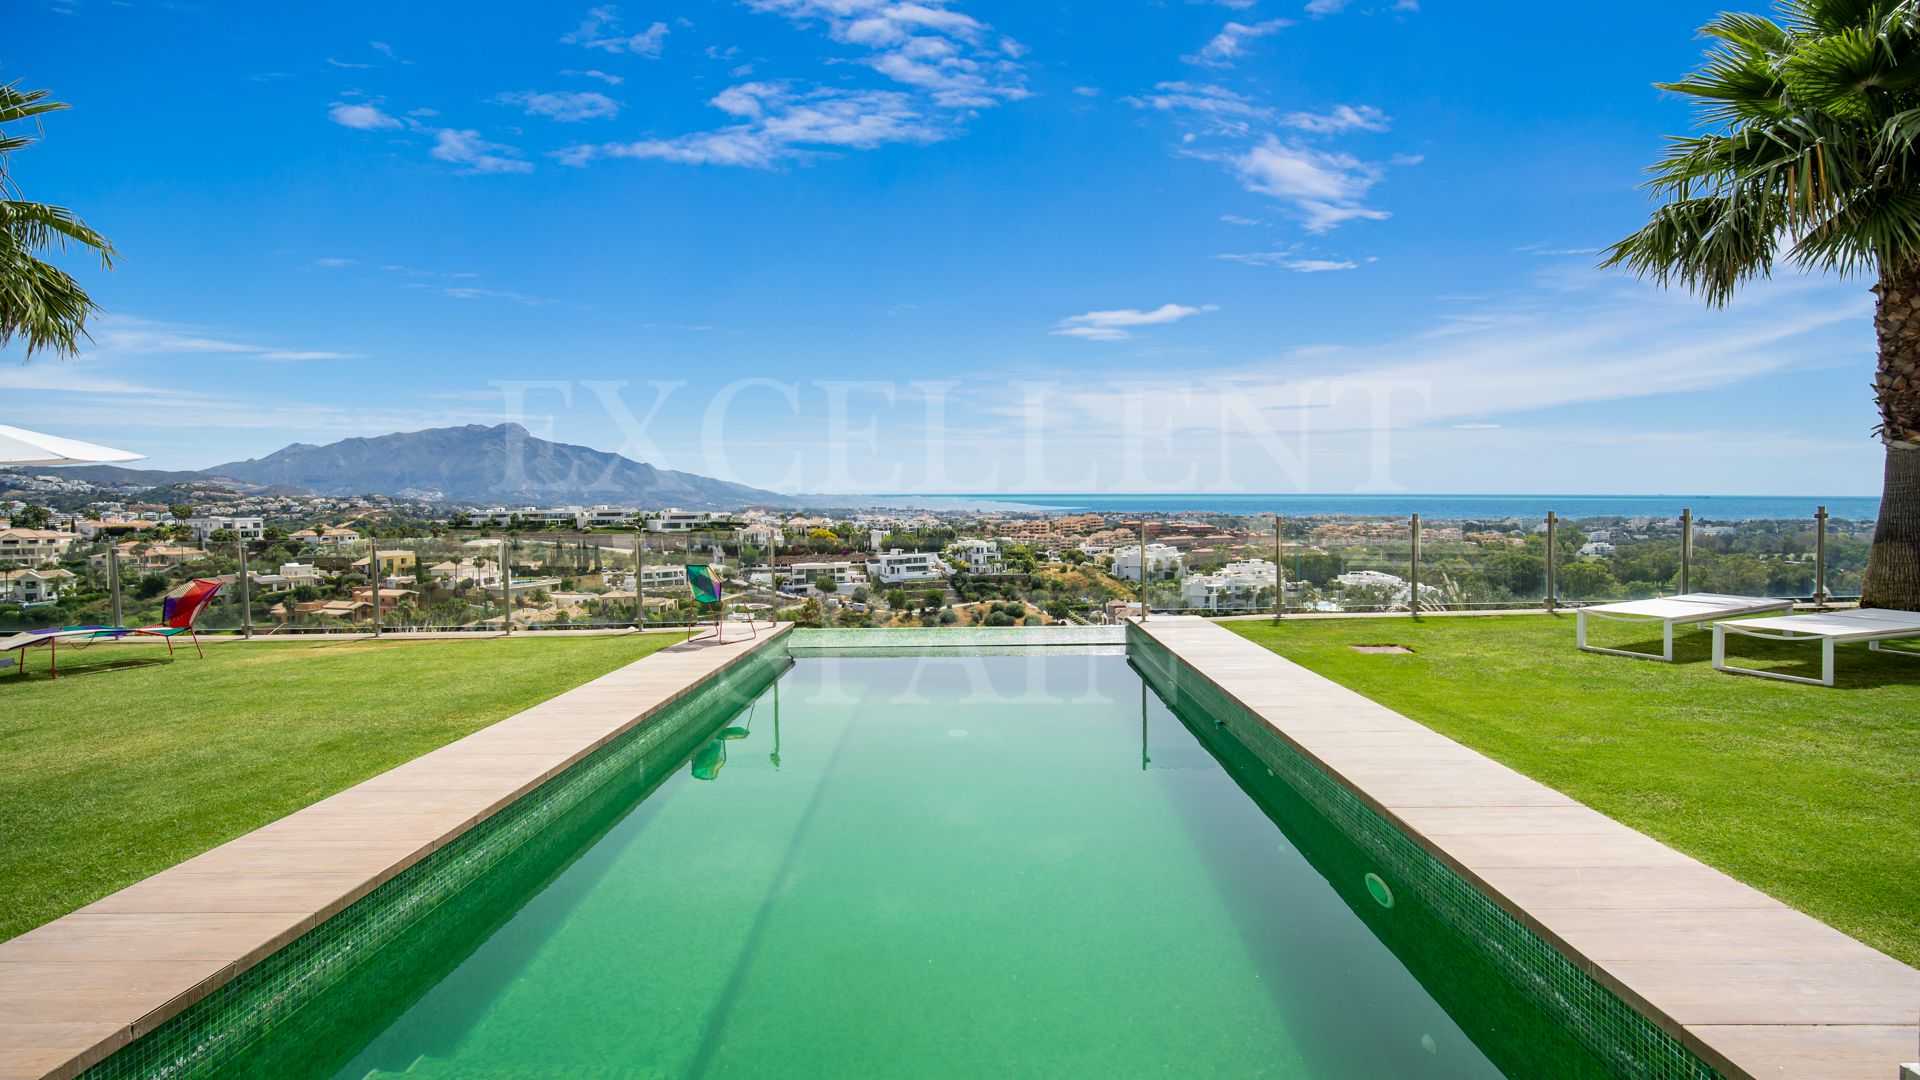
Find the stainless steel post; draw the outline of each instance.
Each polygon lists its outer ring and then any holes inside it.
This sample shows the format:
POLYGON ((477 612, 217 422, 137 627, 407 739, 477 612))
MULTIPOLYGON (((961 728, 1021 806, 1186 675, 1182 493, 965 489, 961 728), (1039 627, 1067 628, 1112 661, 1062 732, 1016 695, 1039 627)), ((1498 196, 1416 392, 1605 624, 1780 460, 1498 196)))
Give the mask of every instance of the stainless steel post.
POLYGON ((1421 542, 1421 527, 1419 515, 1415 513, 1410 516, 1410 578, 1409 609, 1412 616, 1417 618, 1420 610, 1420 584, 1419 577, 1421 542))
POLYGON ((380 560, 377 539, 371 539, 370 544, 368 572, 371 591, 373 635, 378 638, 381 634, 382 611, 380 581, 380 560))
POLYGON ((1545 605, 1547 611, 1551 612, 1555 610, 1557 605, 1557 513, 1549 509, 1546 520, 1546 538, 1545 583, 1546 588, 1545 605))
POLYGON ((510 635, 512 628, 512 583, 510 558, 511 556, 510 539, 503 538, 501 542, 501 575, 504 613, 503 622, 503 632, 510 635))
POLYGON ((1680 592, 1683 594, 1691 592, 1690 583, 1690 575, 1693 552, 1694 531, 1693 526, 1693 515, 1690 508, 1684 508, 1681 515, 1682 542, 1681 547, 1680 592))
POLYGON ((242 609, 241 619, 243 636, 248 638, 252 637, 250 575, 246 543, 244 539, 237 541, 240 601, 242 609))
POLYGON ((115 627, 124 625, 121 585, 119 566, 118 543, 109 534, 108 543, 108 558, 107 562, 110 594, 112 622, 115 627))
POLYGON ((1826 576, 1826 548, 1828 521, 1829 514, 1825 505, 1817 507, 1816 516, 1816 545, 1815 588, 1814 599, 1816 607, 1824 608, 1827 601, 1826 576))
POLYGON ((1140 564, 1139 568, 1141 587, 1140 593, 1141 599, 1141 616, 1142 622, 1147 621, 1150 608, 1150 602, 1148 588, 1148 576, 1146 554, 1146 523, 1143 516, 1138 532, 1140 564))
POLYGON ((1274 616, 1276 620, 1284 618, 1284 576, 1282 554, 1282 516, 1276 511, 1274 526, 1275 543, 1276 547, 1274 560, 1276 573, 1275 581, 1274 616))
POLYGON ((641 548, 646 540, 637 531, 634 535, 634 628, 639 631, 647 625, 647 595, 639 590, 639 574, 643 568, 643 560, 646 556, 641 554, 641 548))

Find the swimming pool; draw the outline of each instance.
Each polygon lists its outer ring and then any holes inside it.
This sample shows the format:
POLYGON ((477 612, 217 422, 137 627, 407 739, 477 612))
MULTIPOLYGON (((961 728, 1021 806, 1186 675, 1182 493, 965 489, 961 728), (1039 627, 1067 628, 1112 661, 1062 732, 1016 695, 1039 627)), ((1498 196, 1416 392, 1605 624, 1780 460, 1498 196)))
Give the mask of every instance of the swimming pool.
POLYGON ((374 894, 212 1000, 163 1027, 137 1062, 123 1052, 95 1071, 130 1076, 171 1060, 170 1074, 340 1077, 968 1076, 1609 1077, 1611 1071, 1402 878, 1195 700, 1176 694, 1171 708, 1120 647, 842 651, 821 637, 737 673, 726 694, 694 700, 605 750, 374 894), (272 1011, 272 1020, 208 1053, 178 1053, 220 1010, 272 1011), (328 972, 318 993, 306 981, 316 967, 328 972))

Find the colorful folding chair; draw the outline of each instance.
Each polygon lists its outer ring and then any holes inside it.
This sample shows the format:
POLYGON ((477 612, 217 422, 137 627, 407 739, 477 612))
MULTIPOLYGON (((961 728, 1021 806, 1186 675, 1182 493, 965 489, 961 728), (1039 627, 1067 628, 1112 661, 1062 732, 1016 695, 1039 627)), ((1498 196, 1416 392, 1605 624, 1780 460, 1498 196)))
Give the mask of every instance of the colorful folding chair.
POLYGON ((221 588, 222 582, 206 579, 195 579, 169 593, 163 598, 162 619, 158 624, 141 627, 71 626, 28 631, 0 641, 0 651, 17 651, 20 676, 26 675, 25 649, 42 646, 49 649, 49 676, 57 679, 57 644, 65 640, 71 647, 78 648, 103 640, 115 640, 128 636, 157 636, 166 640, 170 659, 173 654, 172 638, 183 633, 188 635, 195 645, 197 654, 205 658, 193 624, 221 588))

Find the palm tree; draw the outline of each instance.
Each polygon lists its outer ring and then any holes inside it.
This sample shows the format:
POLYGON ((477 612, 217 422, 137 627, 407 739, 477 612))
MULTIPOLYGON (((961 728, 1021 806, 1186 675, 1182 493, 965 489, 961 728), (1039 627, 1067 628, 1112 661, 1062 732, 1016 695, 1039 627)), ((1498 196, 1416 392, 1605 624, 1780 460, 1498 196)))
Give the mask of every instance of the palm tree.
MULTIPOLYGON (((12 177, 8 155, 37 141, 35 136, 0 130, 0 348, 19 338, 24 341, 28 356, 41 349, 51 349, 57 354, 73 355, 86 335, 85 323, 100 308, 72 277, 38 257, 40 253, 75 245, 96 252, 104 268, 111 268, 117 252, 112 243, 65 208, 21 200, 12 177)), ((65 103, 47 100, 48 90, 23 91, 15 84, 0 85, 0 126, 69 108, 65 103)))
POLYGON ((1682 284, 1720 307, 1749 279, 1769 275, 1777 259, 1797 268, 1875 277, 1879 356, 1874 388, 1882 421, 1875 430, 1887 449, 1882 506, 1863 588, 1863 606, 1920 610, 1920 142, 1920 0, 1782 0, 1776 19, 1745 13, 1724 13, 1701 32, 1714 42, 1702 67, 1681 81, 1660 86, 1699 102, 1704 132, 1673 139, 1646 185, 1661 202, 1644 228, 1609 248, 1604 266, 1623 266, 1661 283, 1682 284))

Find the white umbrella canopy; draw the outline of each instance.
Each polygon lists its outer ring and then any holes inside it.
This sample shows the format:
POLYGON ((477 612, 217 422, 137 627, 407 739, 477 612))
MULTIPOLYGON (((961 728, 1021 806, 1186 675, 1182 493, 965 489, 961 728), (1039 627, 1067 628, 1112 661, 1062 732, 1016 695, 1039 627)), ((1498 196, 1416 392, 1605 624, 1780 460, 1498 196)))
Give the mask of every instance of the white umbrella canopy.
POLYGON ((55 465, 118 463, 145 459, 143 455, 90 443, 44 434, 0 424, 0 466, 23 465, 55 465))

